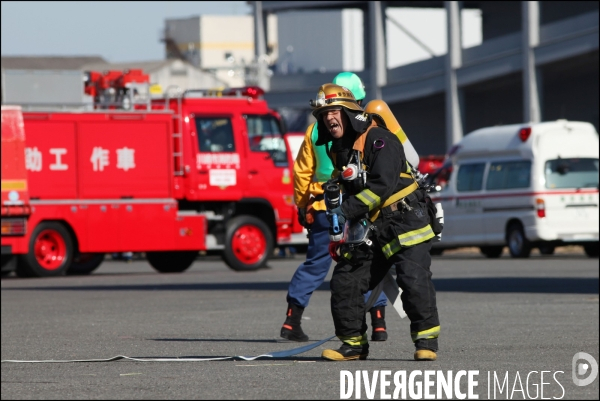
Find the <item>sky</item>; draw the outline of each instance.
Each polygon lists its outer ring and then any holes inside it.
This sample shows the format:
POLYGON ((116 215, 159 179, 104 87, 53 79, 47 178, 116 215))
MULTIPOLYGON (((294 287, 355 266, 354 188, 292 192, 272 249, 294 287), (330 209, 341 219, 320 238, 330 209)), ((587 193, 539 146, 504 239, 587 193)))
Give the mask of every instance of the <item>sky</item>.
MULTIPOLYGON (((198 15, 250 15, 253 8, 244 1, 148 1, 144 2, 122 1, 25 2, 19 1, 1 1, 1 56, 100 56, 109 62, 125 62, 159 60, 165 57, 165 48, 159 37, 167 18, 186 18, 198 15)), ((418 38, 436 55, 446 54, 446 18, 444 9, 397 9, 388 9, 388 15, 418 38)), ((392 68, 428 58, 432 55, 388 20, 387 24, 388 40, 387 67, 392 68)), ((481 43, 481 15, 478 10, 463 10, 463 47, 467 48, 481 43)))
POLYGON ((164 20, 168 18, 185 18, 197 15, 248 15, 253 11, 246 1, 164 1, 124 2, 110 1, 76 1, 70 2, 50 1, 38 2, 6 1, 2 0, 1 5, 1 56, 42 56, 47 55, 70 56, 98 55, 110 62, 123 62, 157 60, 164 58, 164 45, 160 40, 160 33, 164 26, 164 20))

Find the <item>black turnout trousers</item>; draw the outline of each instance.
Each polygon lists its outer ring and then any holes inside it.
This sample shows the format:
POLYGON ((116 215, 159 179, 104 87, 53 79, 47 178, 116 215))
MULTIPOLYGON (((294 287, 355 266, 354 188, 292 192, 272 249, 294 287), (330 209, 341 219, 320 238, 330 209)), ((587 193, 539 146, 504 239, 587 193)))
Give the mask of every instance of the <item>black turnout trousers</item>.
MULTIPOLYGON (((404 247, 387 259, 381 249, 384 244, 380 244, 376 235, 371 246, 361 259, 360 263, 351 264, 342 258, 335 267, 330 284, 332 294, 331 299, 331 308, 337 337, 358 337, 367 331, 364 295, 367 291, 372 290, 379 284, 392 266, 396 266, 397 282, 402 291, 401 297, 404 309, 411 322, 410 329, 412 335, 439 326, 439 321, 436 303, 436 293, 431 278, 432 274, 430 270, 431 260, 430 252, 431 246, 431 240, 409 247, 404 247)), ((437 351, 439 342, 435 339, 416 339, 415 344, 417 349, 425 348, 437 351)), ((379 232, 383 231, 386 218, 374 221, 379 232)))

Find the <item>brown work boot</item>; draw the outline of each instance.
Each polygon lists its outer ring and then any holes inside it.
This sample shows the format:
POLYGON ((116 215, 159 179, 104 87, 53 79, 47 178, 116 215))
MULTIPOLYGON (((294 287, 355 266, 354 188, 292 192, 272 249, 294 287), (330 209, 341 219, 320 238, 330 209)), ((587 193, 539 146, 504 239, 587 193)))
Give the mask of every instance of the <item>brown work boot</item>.
POLYGON ((414 355, 414 359, 417 361, 435 361, 437 358, 436 352, 433 351, 428 349, 419 349, 415 351, 414 355))
POLYGON ((322 354, 322 358, 326 360, 335 361, 345 361, 354 360, 358 359, 363 360, 367 359, 369 348, 369 344, 362 345, 356 346, 351 346, 345 343, 343 343, 341 347, 337 350, 329 349, 324 350, 322 354))

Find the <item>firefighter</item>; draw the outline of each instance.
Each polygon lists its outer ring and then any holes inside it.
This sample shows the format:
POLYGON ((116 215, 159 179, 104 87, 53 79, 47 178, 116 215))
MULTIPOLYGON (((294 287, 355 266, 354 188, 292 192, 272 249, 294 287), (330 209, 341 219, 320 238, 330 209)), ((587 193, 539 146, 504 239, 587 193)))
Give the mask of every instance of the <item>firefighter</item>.
MULTIPOLYGON (((329 226, 326 215, 321 184, 331 178, 334 167, 327 153, 331 143, 324 143, 317 146, 318 132, 317 123, 313 123, 307 128, 305 136, 294 165, 294 195, 298 211, 300 223, 309 230, 309 241, 306 261, 299 265, 290 282, 287 295, 288 307, 286 313, 286 319, 280 331, 281 337, 294 341, 308 341, 308 337, 301 328, 301 318, 312 294, 323 282, 331 266, 332 260, 328 252, 329 240, 328 230, 329 226)), ((385 341, 387 337, 385 318, 385 307, 388 301, 382 292, 370 310, 372 327, 372 341, 385 341)), ((349 72, 342 72, 335 77, 333 82, 349 88, 353 93, 360 103, 366 95, 362 82, 356 74, 349 72)), ((365 296, 366 301, 370 295, 370 290, 365 296)))
POLYGON ((392 266, 396 265, 397 283, 403 291, 401 297, 404 309, 411 322, 410 331, 416 349, 414 360, 436 360, 440 327, 436 304, 435 290, 431 280, 430 257, 431 240, 435 235, 431 226, 424 193, 411 175, 402 144, 398 137, 385 128, 385 121, 377 115, 365 113, 347 88, 332 84, 326 84, 320 87, 316 98, 311 104, 319 129, 326 130, 332 139, 331 154, 336 170, 342 173, 350 163, 364 163, 366 180, 362 180, 360 173, 356 179, 342 182, 346 192, 340 207, 333 210, 340 224, 367 216, 374 226, 370 240, 351 250, 340 248, 342 259, 336 264, 331 281, 331 307, 336 333, 342 344, 338 350, 328 349, 321 354, 325 360, 341 361, 367 358, 369 347, 366 331, 364 294, 378 284, 392 266))

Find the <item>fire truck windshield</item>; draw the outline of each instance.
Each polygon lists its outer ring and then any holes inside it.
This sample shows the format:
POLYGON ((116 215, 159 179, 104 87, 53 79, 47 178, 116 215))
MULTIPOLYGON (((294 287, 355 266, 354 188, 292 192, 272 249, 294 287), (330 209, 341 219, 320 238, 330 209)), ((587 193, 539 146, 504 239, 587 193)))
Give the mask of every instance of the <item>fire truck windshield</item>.
POLYGON ((279 121, 274 117, 270 115, 244 115, 247 124, 248 134, 248 139, 250 142, 250 150, 260 152, 269 152, 276 166, 287 166, 288 164, 286 144, 280 129, 279 121))

